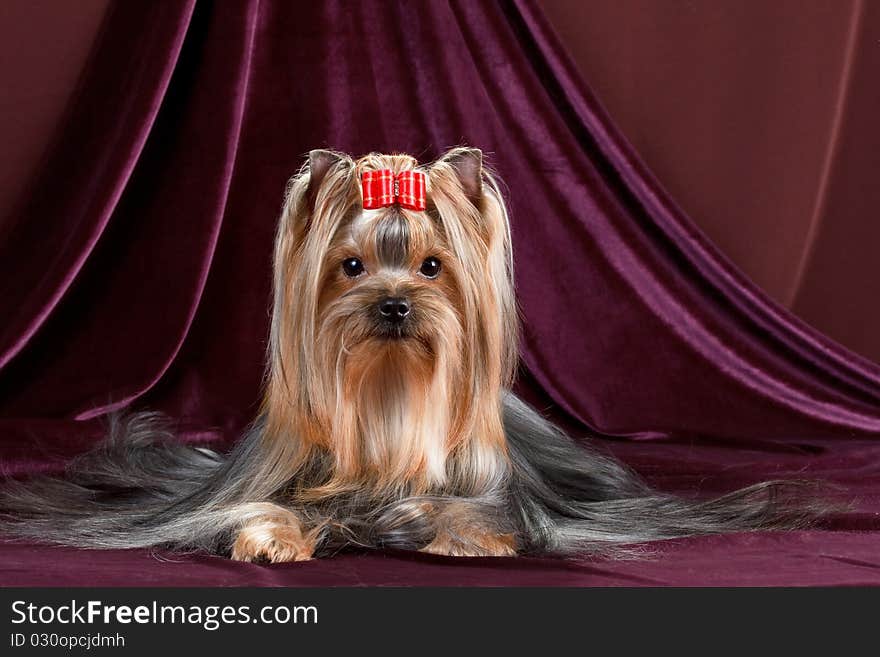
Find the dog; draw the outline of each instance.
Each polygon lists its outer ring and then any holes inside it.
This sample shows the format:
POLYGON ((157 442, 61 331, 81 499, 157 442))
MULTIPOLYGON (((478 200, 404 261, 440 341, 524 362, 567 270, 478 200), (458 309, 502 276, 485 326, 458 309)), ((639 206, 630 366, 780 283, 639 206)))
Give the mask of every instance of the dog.
POLYGON ((650 489, 638 475, 594 446, 572 440, 511 392, 517 366, 518 318, 514 290, 510 224, 500 185, 477 149, 458 147, 425 166, 409 155, 370 154, 358 159, 332 150, 313 150, 286 190, 274 251, 274 294, 264 399, 256 421, 228 455, 181 445, 151 413, 113 419, 106 442, 73 461, 64 477, 6 482, 0 492, 1 530, 11 536, 91 548, 165 547, 177 550, 204 550, 244 561, 281 562, 305 560, 351 547, 407 549, 454 556, 607 554, 645 541, 716 532, 798 527, 822 513, 799 482, 765 482, 712 500, 692 501, 650 489))

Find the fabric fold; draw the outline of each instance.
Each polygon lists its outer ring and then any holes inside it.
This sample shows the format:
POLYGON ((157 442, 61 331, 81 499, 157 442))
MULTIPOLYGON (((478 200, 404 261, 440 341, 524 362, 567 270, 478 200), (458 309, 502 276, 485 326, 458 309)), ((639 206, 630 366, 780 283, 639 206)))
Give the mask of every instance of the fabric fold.
MULTIPOLYGON (((172 363, 196 314, 222 223, 239 140, 258 11, 256 2, 218 12, 200 4, 192 15, 178 63, 161 99, 161 106, 140 159, 119 195, 112 221, 79 278, 32 348, 3 372, 0 387, 7 394, 7 404, 15 414, 61 416, 87 419, 124 407, 154 386, 172 363), (39 388, 22 390, 14 386, 17 375, 24 370, 39 388)), ((110 15, 108 30, 129 30, 123 25, 114 27, 115 16, 110 15)), ((153 27, 159 31, 170 26, 161 23, 153 27)))
POLYGON ((0 326, 0 369, 22 350, 47 319, 73 283, 106 228, 144 148, 175 67, 194 6, 194 0, 160 5, 137 4, 124 8, 116 6, 110 10, 60 132, 37 179, 31 184, 0 239, 0 261, 16 264, 15 276, 0 282, 0 315, 7 319, 0 326), (113 68, 100 60, 113 53, 113 68))

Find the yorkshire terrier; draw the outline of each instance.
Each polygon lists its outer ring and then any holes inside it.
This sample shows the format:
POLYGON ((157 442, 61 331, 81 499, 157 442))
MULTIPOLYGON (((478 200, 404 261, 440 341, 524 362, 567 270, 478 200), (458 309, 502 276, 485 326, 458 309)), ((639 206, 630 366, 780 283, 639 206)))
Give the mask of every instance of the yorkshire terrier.
POLYGON ((617 546, 695 534, 798 526, 819 512, 796 482, 765 482, 715 499, 695 501, 655 491, 624 465, 588 445, 574 442, 510 392, 517 364, 518 323, 513 284, 510 225, 498 183, 475 148, 456 148, 424 167, 411 156, 371 154, 356 160, 342 153, 316 149, 288 185, 274 250, 274 295, 265 393, 258 419, 228 456, 175 442, 152 414, 113 420, 108 441, 72 463, 64 477, 6 482, 0 494, 1 528, 7 535, 91 548, 166 547, 181 550, 206 550, 244 561, 296 562, 352 546, 406 549, 455 556, 604 553, 617 546))

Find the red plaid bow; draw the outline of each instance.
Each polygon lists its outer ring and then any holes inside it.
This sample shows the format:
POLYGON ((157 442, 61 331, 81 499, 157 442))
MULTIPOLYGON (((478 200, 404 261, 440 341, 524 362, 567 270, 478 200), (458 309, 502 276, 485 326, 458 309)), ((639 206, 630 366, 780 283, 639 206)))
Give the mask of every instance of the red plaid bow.
POLYGON ((363 205, 364 209, 374 209, 388 206, 397 203, 404 208, 421 211, 426 208, 425 181, 425 173, 411 170, 401 172, 396 177, 391 169, 374 170, 362 173, 362 185, 363 205))

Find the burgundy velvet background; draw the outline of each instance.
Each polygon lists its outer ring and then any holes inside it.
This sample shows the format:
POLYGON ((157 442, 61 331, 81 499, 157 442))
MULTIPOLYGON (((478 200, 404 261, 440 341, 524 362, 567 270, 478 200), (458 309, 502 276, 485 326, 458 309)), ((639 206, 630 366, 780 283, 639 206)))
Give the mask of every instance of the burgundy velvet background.
POLYGON ((581 435, 589 428, 606 436, 606 444, 660 486, 688 494, 717 492, 767 477, 804 475, 838 482, 857 500, 858 513, 824 531, 701 538, 658 545, 651 560, 621 563, 532 560, 456 560, 414 555, 351 555, 325 561, 263 568, 203 556, 161 561, 144 552, 88 553, 8 544, 0 552, 0 581, 9 584, 528 584, 879 583, 880 367, 846 351, 774 304, 720 255, 664 194, 579 78, 532 3, 329 3, 308 5, 265 1, 216 3, 118 3, 111 8, 76 100, 40 177, 0 237, 0 427, 5 469, 17 474, 54 469, 100 435, 102 414, 123 407, 160 409, 180 420, 182 438, 225 446, 255 413, 266 337, 271 242, 284 184, 310 148, 328 146, 355 153, 401 150, 429 159, 446 147, 463 142, 483 148, 509 188, 519 295, 525 321, 522 390, 581 435))
POLYGON ((879 222, 873 220, 880 200, 880 134, 875 116, 880 115, 880 87, 877 83, 880 54, 880 3, 861 0, 661 0, 539 0, 542 8, 577 66, 621 130, 674 199, 725 254, 770 296, 828 336, 875 362, 880 362, 880 304, 864 303, 865 298, 880 298, 879 222))

